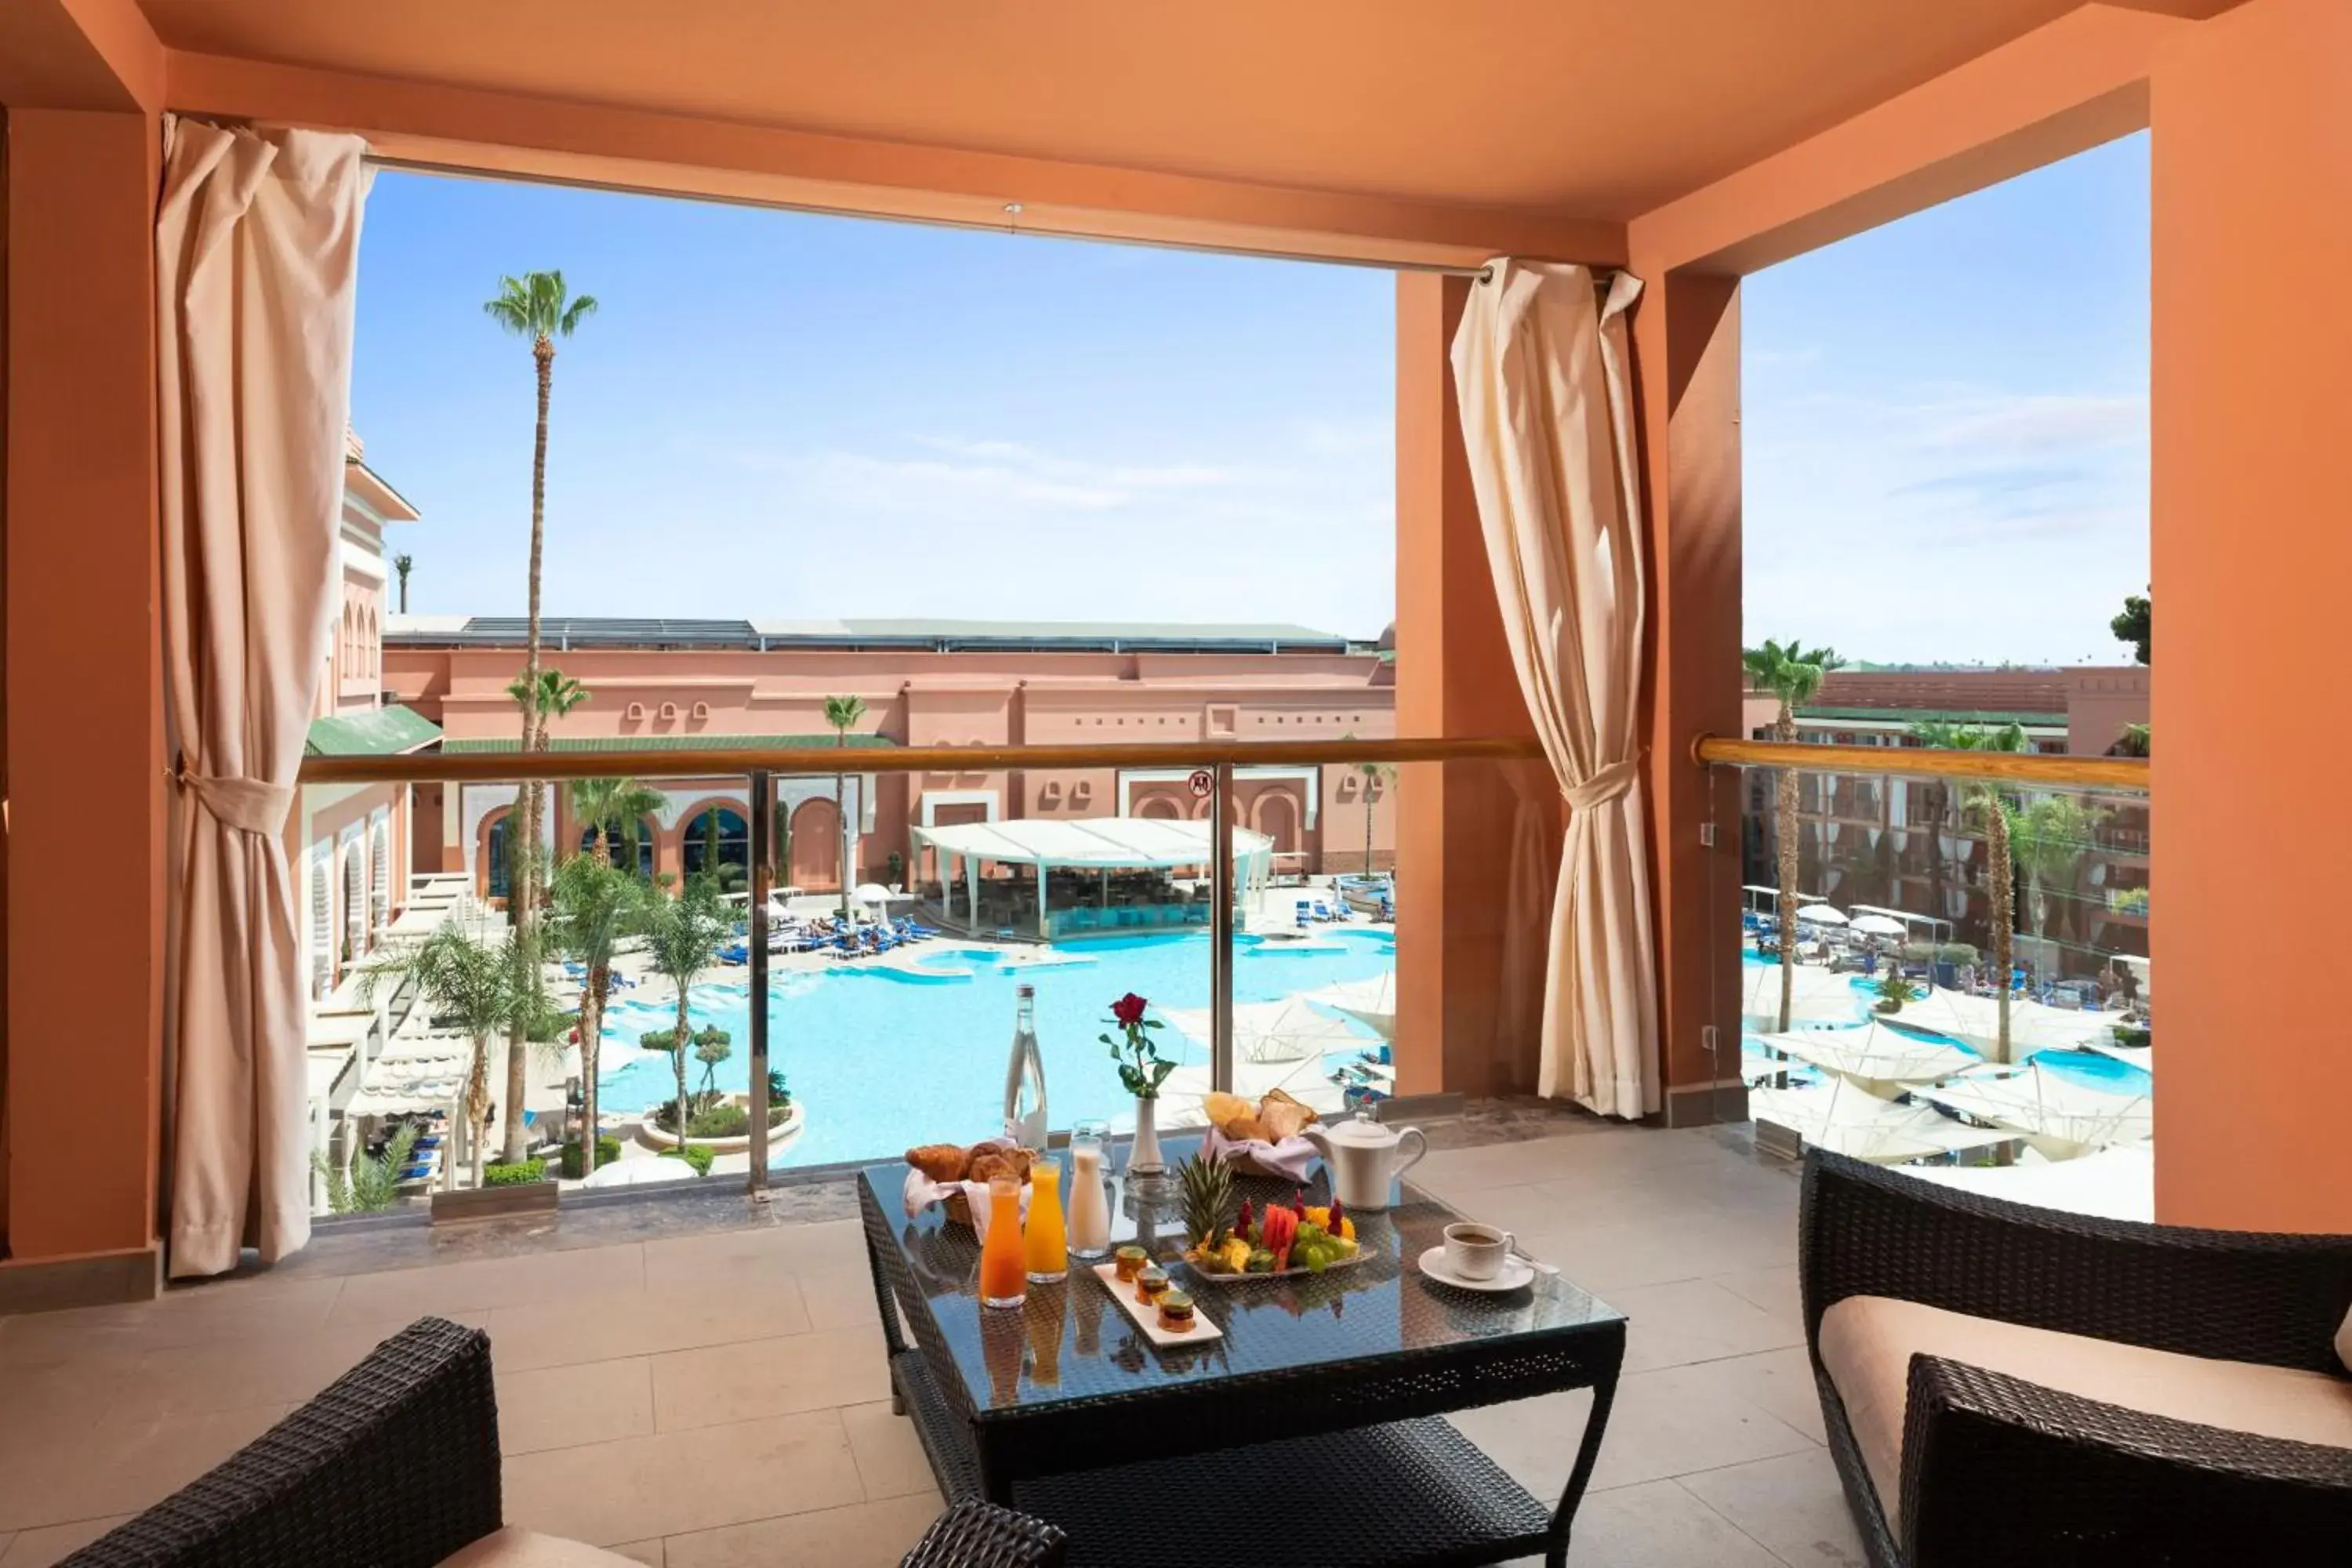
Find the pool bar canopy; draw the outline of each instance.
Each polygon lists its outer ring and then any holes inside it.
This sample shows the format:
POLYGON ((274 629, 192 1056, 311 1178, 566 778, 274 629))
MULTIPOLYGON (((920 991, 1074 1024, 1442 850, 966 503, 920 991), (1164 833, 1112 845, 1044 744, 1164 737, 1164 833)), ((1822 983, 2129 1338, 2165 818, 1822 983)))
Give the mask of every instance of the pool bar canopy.
MULTIPOLYGON (((1129 907, 1123 912, 1109 906, 1108 873, 1207 868, 1216 854, 1211 822, 1129 816, 1073 820, 1028 818, 914 828, 911 835, 918 847, 928 846, 939 855, 943 900, 952 900, 961 860, 966 917, 977 925, 981 905, 979 868, 982 862, 1034 868, 1038 885, 1036 913, 1040 936, 1101 928, 1184 923, 1166 917, 1168 910, 1129 907), (1097 911, 1065 910, 1072 918, 1055 922, 1049 905, 1049 872, 1055 870, 1104 872, 1104 903, 1097 911)), ((1267 884, 1275 845, 1267 836, 1236 826, 1231 830, 1236 901, 1248 908, 1267 884)))

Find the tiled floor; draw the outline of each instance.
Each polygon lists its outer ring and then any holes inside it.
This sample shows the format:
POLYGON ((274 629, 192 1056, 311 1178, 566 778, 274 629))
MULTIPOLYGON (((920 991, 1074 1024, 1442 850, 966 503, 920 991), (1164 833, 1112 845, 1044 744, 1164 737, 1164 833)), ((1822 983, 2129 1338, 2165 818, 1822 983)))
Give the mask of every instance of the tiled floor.
MULTIPOLYGON (((47 1564, 227 1456, 415 1314, 430 1311, 488 1327, 496 1346, 508 1519, 677 1568, 781 1563, 894 1564, 940 1506, 908 1423, 889 1414, 878 1330, 856 1223, 824 1218, 614 1241, 567 1218, 567 1231, 510 1247, 476 1242, 434 1263, 415 1243, 320 1246, 298 1268, 177 1292, 154 1304, 0 1321, 0 1568, 47 1564)), ((1726 1132, 1615 1131, 1587 1121, 1560 1135, 1433 1152, 1416 1177, 1459 1206, 1501 1224, 1630 1316, 1629 1363, 1570 1562, 1810 1568, 1863 1562, 1827 1458, 1801 1344, 1794 1271, 1795 1177, 1726 1132)), ((1573 1394, 1466 1413, 1458 1423, 1540 1496, 1561 1485, 1589 1401, 1573 1394)))

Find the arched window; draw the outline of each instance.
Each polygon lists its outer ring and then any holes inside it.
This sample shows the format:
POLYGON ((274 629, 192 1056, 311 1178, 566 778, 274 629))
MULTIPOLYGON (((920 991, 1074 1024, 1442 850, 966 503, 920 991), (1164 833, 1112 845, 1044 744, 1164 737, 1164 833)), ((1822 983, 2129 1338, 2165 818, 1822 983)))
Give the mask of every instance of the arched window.
MULTIPOLYGON (((635 840, 636 870, 640 877, 650 880, 654 873, 656 839, 658 830, 656 823, 651 816, 639 819, 633 836, 625 826, 608 828, 605 847, 606 858, 613 865, 628 865, 630 841, 635 840)), ((583 853, 593 851, 598 828, 596 824, 589 824, 582 828, 579 847, 583 853)))
POLYGON ((1163 795, 1152 795, 1143 799, 1137 806, 1135 815, 1141 818, 1156 820, 1175 820, 1182 818, 1182 812, 1174 799, 1163 795))
POLYGON ((511 885, 511 859, 510 842, 514 819, 510 812, 502 812, 487 825, 482 842, 484 863, 484 896, 491 900, 509 898, 511 885))
POLYGON ((748 885, 748 869, 750 863, 748 821, 737 809, 710 805, 683 821, 680 830, 682 868, 688 877, 715 872, 726 891, 748 885))

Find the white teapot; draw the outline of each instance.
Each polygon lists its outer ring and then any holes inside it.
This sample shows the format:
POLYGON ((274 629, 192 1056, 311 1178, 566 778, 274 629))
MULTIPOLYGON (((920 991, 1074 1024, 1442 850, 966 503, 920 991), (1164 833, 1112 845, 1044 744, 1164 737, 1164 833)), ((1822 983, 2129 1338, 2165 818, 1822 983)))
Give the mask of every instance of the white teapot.
POLYGON ((1391 1129, 1372 1119, 1367 1111, 1360 1110, 1354 1119, 1327 1127, 1309 1123, 1300 1133, 1315 1145, 1324 1160, 1335 1196, 1349 1210, 1374 1211, 1390 1208, 1392 1183, 1427 1152, 1425 1138, 1418 1128, 1391 1129), (1400 1152, 1409 1139, 1414 1146, 1410 1155, 1400 1158, 1400 1152))

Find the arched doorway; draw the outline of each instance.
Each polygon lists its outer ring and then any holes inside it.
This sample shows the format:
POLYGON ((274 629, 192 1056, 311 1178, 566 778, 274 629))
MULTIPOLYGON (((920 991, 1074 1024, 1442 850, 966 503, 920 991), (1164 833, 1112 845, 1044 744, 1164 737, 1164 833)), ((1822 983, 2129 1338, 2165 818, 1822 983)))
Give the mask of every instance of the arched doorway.
POLYGON ((1146 797, 1138 804, 1135 814, 1139 818, 1156 820, 1181 820, 1183 814, 1175 800, 1164 795, 1153 795, 1146 797))
POLYGON ((1261 795, 1255 814, 1257 831, 1272 840, 1273 853, 1285 854, 1297 850, 1297 813, 1296 805, 1288 795, 1278 791, 1261 795))
POLYGON ((814 797, 802 803, 793 813, 790 826, 790 879, 793 885, 810 890, 839 889, 841 870, 841 816, 829 797, 814 797))
POLYGON ((715 804, 700 808, 680 822, 681 867, 686 876, 716 875, 723 891, 735 891, 748 886, 748 868, 750 865, 748 819, 732 807, 715 804))

